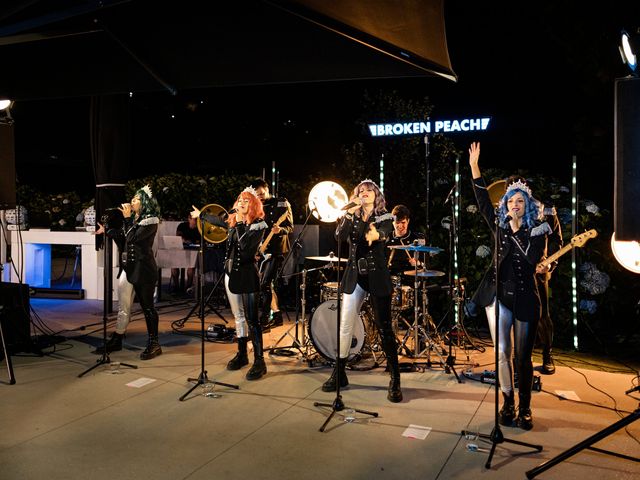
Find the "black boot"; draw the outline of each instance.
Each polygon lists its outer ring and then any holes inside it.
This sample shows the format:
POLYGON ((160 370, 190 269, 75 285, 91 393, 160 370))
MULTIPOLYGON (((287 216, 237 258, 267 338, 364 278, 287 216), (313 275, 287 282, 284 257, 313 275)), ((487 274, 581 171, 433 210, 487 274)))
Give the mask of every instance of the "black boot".
POLYGON ((499 412, 499 424, 505 426, 512 426, 515 419, 515 403, 514 394, 513 390, 509 393, 502 392, 503 398, 503 405, 499 412))
POLYGON ((140 355, 140 360, 149 360, 154 358, 162 354, 162 350, 159 344, 157 335, 149 335, 147 345, 144 351, 140 355))
POLYGON ((252 326, 252 337, 251 339, 254 351, 254 362, 246 375, 246 380, 256 380, 267 374, 267 368, 264 359, 263 352, 262 331, 259 324, 252 326))
POLYGON ((518 411, 517 426, 522 429, 527 430, 531 430, 533 427, 532 413, 530 408, 531 394, 525 394, 519 393, 519 402, 518 411))
POLYGON ((542 373, 549 375, 554 374, 556 370, 551 347, 543 348, 542 365, 542 373))
POLYGON ((397 352, 397 343, 391 332, 387 332, 383 339, 383 347, 387 360, 387 364, 391 379, 389 384, 387 398, 390 402, 397 403, 402 401, 403 397, 400 384, 400 376, 397 352))
POLYGON ((332 373, 329 379, 322 385, 321 389, 325 392, 329 392, 336 391, 337 387, 337 382, 338 370, 340 377, 340 387, 343 388, 349 385, 349 382, 346 373, 345 369, 346 365, 346 359, 338 359, 335 365, 332 373))
POLYGON ((247 346, 248 338, 246 337, 237 338, 238 342, 238 351, 234 357, 229 361, 226 368, 231 371, 239 369, 248 364, 247 346))
POLYGON ((270 328, 281 326, 283 325, 283 317, 281 311, 276 311, 278 312, 273 312, 271 320, 269 324, 270 328))
POLYGON ((120 334, 116 332, 113 332, 110 337, 107 341, 106 344, 96 348, 92 353, 101 355, 105 353, 105 346, 106 348, 106 353, 109 353, 122 350, 122 345, 124 334, 120 334))

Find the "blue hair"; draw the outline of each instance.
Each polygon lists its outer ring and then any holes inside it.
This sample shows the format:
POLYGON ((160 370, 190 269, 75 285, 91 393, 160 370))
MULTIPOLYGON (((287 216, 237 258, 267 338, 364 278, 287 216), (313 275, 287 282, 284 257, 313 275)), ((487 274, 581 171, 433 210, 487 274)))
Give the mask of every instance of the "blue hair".
POLYGON ((522 223, 528 228, 534 228, 536 220, 540 219, 541 210, 540 203, 532 197, 526 192, 518 188, 507 191, 500 201, 498 209, 499 226, 503 228, 508 228, 508 222, 506 222, 506 217, 508 212, 507 205, 508 200, 517 193, 521 194, 525 202, 525 212, 522 218, 522 223))
POLYGON ((141 206, 139 218, 141 220, 147 218, 156 217, 160 218, 160 208, 156 198, 152 196, 147 195, 146 191, 142 189, 136 190, 135 196, 138 196, 140 200, 141 206))

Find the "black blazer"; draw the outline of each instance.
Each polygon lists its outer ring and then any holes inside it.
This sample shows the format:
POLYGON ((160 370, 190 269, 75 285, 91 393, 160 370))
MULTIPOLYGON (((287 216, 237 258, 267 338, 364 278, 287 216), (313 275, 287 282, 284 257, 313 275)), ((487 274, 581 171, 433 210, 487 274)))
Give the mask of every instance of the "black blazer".
POLYGON ((149 217, 136 222, 132 217, 125 218, 123 224, 124 248, 121 254, 121 262, 127 276, 127 280, 133 285, 155 284, 158 277, 158 270, 154 255, 152 248, 158 227, 159 221, 158 217, 149 217))
POLYGON ((281 230, 279 234, 274 234, 267 247, 265 253, 275 255, 282 255, 287 253, 290 248, 288 235, 293 231, 293 218, 291 206, 286 198, 278 197, 272 197, 264 202, 263 207, 265 214, 265 221, 269 228, 269 232, 265 232, 265 238, 269 233, 271 229, 278 220, 282 216, 286 213, 286 218, 280 225, 281 230))
POLYGON ((375 223, 376 228, 380 234, 380 239, 372 243, 372 245, 367 247, 365 255, 369 288, 369 293, 375 296, 383 296, 390 295, 392 291, 392 286, 385 253, 386 242, 393 230, 393 215, 386 212, 378 216, 372 217, 365 222, 360 216, 347 214, 339 221, 336 231, 336 237, 339 242, 349 241, 349 255, 347 268, 341 282, 341 286, 343 293, 352 294, 358 282, 357 247, 358 243, 363 241, 371 223, 375 223))
POLYGON ((225 272, 229 278, 229 288, 232 293, 237 294, 260 292, 260 283, 256 257, 258 253, 258 248, 268 227, 263 219, 256 219, 249 225, 238 223, 234 227, 230 227, 221 217, 210 215, 204 215, 203 219, 207 222, 221 227, 228 228, 228 235, 225 259, 225 272))
MULTIPOLYGON (((517 248, 520 249, 523 257, 527 261, 519 263, 514 270, 515 274, 514 297, 514 313, 516 318, 521 321, 536 321, 540 318, 541 306, 535 276, 535 269, 537 264, 541 259, 546 246, 546 235, 552 232, 547 222, 542 222, 530 229, 525 229, 526 240, 523 244, 513 235, 510 228, 497 227, 498 239, 498 260, 500 268, 506 258, 514 258, 507 255, 517 248)), ((489 197, 484 179, 480 178, 473 181, 473 185, 480 212, 492 230, 494 243, 495 241, 495 212, 489 197)), ((496 294, 495 257, 491 266, 487 271, 473 298, 474 303, 485 308, 492 303, 496 294)))

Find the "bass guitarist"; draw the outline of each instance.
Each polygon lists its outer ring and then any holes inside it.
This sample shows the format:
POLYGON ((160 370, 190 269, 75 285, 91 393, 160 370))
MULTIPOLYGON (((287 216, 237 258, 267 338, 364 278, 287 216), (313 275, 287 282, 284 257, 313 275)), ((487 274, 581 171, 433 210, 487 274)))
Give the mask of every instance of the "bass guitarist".
POLYGON ((293 230, 293 218, 291 206, 287 199, 271 195, 267 182, 258 177, 251 184, 263 205, 265 215, 264 219, 273 235, 266 235, 260 250, 263 256, 260 267, 260 304, 261 308, 260 321, 264 331, 283 324, 282 314, 279 307, 278 299, 281 290, 276 276, 282 265, 285 256, 290 248, 289 235, 293 230))

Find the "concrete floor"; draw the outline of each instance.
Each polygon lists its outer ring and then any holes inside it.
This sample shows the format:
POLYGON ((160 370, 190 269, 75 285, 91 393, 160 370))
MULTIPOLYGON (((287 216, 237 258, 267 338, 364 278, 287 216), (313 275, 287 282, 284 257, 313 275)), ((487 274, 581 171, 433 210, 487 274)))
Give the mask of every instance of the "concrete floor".
MULTIPOLYGON (((314 406, 314 402, 333 402, 335 395, 319 389, 330 373, 329 367, 300 357, 268 356, 268 375, 259 381, 245 381, 246 368, 236 372, 225 371, 226 362, 234 355, 235 344, 205 343, 205 367, 211 380, 239 385, 238 390, 217 385, 213 390, 220 398, 204 397, 200 386, 184 401, 177 400, 192 386, 187 379, 201 373, 200 338, 172 333, 171 322, 184 317, 193 304, 163 303, 160 309, 163 355, 146 363, 137 358, 145 345, 144 320, 136 314, 122 351, 111 354, 111 360, 136 364, 138 369, 120 367, 121 374, 112 374, 109 365, 100 365, 81 378, 77 377, 99 359, 90 351, 101 342, 102 302, 94 301, 31 299, 33 309, 51 330, 61 332, 67 339, 41 357, 22 354, 12 357, 17 384, 8 386, 4 360, 0 364, 0 479, 211 479, 385 479, 526 478, 525 473, 613 423, 638 407, 638 400, 624 394, 636 376, 632 369, 584 361, 573 354, 558 355, 558 373, 542 377, 542 391, 533 393, 534 430, 501 427, 505 438, 544 446, 540 454, 508 442, 498 444, 490 470, 485 468, 487 452, 467 450, 468 440, 459 434, 464 429, 492 432, 495 395, 491 385, 467 379, 462 384, 440 367, 402 374, 404 401, 396 405, 386 401, 387 374, 381 369, 348 372, 350 386, 342 392, 346 406, 378 412, 377 417, 343 411, 333 416, 324 433, 318 432, 331 410, 314 406), (402 436, 410 424, 432 429, 424 441, 402 436), (560 400, 555 394, 556 390, 574 391, 582 401, 560 400), (137 389, 126 384, 144 377, 154 382, 137 389)), ((546 479, 639 478, 640 463, 585 450, 536 477, 546 479)), ((598 443, 598 447, 640 457, 640 421, 598 443)), ((469 359, 469 364, 456 366, 457 372, 493 370, 493 349, 489 346, 483 354, 475 350, 455 352, 458 361, 469 359)), ((199 333, 199 318, 191 317, 180 331, 199 333)), ((265 336, 265 343, 273 343, 289 327, 290 323, 265 336)), ((491 448, 490 442, 474 441, 482 449, 491 448)), ((205 324, 222 321, 210 314, 205 324)), ((278 346, 291 345, 288 335, 278 346)), ((231 321, 228 310, 221 313, 231 321)))

